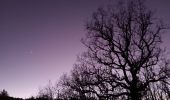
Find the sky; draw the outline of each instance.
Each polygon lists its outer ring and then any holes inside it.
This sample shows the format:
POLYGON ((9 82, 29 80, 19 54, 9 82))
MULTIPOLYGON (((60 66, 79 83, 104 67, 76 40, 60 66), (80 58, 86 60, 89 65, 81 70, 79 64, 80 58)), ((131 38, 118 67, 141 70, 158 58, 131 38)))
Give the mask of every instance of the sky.
MULTIPOLYGON (((55 82, 59 79, 62 74, 70 71, 76 61, 76 56, 86 49, 80 41, 84 36, 86 32, 84 27, 85 23, 94 11, 100 6, 109 4, 117 0, 0 0, 0 90, 3 89, 7 90, 10 96, 19 97, 23 98, 33 96, 38 92, 38 88, 43 86, 47 84, 50 79, 53 82, 55 82)), ((148 7, 155 10, 158 17, 163 19, 166 24, 170 24, 170 5, 170 0, 150 0, 146 3, 148 7)), ((166 31, 163 38, 164 44, 170 52, 170 31, 166 31)))

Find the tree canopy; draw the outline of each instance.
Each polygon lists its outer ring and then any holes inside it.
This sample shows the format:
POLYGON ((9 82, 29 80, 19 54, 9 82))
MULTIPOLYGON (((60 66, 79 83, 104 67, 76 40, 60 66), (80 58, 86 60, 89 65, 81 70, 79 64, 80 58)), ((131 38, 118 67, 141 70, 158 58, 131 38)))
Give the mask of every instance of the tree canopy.
POLYGON ((79 58, 79 60, 71 73, 71 77, 65 77, 63 85, 72 90, 72 95, 75 94, 79 95, 80 99, 90 97, 95 97, 99 99, 110 100, 114 99, 115 100, 144 100, 159 100, 167 98, 168 99, 170 95, 169 84, 170 73, 169 62, 165 55, 165 51, 160 46, 162 42, 162 38, 163 30, 167 29, 165 25, 160 20, 155 17, 153 12, 147 8, 142 0, 128 0, 128 2, 119 2, 117 6, 109 6, 105 8, 100 8, 95 12, 93 14, 90 20, 87 22, 86 27, 87 32, 86 37, 82 39, 83 44, 88 48, 87 52, 83 53, 79 58))

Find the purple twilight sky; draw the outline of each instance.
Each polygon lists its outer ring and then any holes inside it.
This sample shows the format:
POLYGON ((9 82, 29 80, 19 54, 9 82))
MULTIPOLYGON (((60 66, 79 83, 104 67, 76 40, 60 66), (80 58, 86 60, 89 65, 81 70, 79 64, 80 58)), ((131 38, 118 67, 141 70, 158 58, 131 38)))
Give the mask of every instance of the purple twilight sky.
MULTIPOLYGON (((87 20, 92 13, 100 6, 109 4, 117 0, 1 0, 0 3, 0 90, 3 89, 7 90, 11 96, 20 97, 28 97, 32 95, 36 95, 39 87, 47 84, 49 79, 50 80, 55 83, 60 77, 64 73, 70 71, 72 67, 76 60, 76 56, 81 53, 85 49, 80 40, 85 34, 84 25, 87 20)), ((149 8, 156 9, 157 16, 163 19, 167 23, 165 24, 170 24, 170 0, 149 0, 147 4, 149 8)), ((170 34, 167 30, 164 36, 164 44, 170 52, 170 34)))

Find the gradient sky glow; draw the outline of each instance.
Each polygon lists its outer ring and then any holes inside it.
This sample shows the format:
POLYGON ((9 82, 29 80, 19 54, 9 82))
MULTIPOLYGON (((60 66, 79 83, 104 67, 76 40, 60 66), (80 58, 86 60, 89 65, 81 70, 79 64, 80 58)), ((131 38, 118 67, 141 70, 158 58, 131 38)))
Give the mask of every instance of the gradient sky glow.
MULTIPOLYGON (((49 79, 50 80, 55 83, 64 72, 69 72, 76 60, 76 56, 85 50, 83 46, 79 40, 84 36, 85 32, 84 27, 85 23, 90 15, 101 5, 105 5, 117 0, 0 0, 0 90, 3 89, 7 90, 11 96, 20 97, 28 97, 32 95, 36 95, 39 87, 47 84, 49 79)), ((170 0, 149 0, 148 6, 153 9, 157 9, 157 16, 163 19, 166 23, 170 25, 170 0)), ((167 33, 164 37, 164 44, 170 51, 170 33, 167 33)))

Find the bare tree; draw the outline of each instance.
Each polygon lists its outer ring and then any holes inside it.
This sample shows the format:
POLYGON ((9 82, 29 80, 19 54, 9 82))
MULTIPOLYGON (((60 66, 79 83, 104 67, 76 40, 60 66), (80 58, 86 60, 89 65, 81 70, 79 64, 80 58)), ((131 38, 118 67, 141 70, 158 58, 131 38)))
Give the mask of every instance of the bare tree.
POLYGON ((88 72, 87 74, 88 68, 87 66, 79 66, 77 63, 74 67, 74 68, 71 72, 70 76, 69 76, 66 74, 63 75, 60 81, 60 82, 62 85, 62 94, 66 96, 65 98, 68 98, 66 99, 71 98, 69 99, 73 98, 79 100, 91 100, 89 99, 95 100, 94 97, 95 97, 92 92, 88 84, 91 79, 90 76, 90 75, 88 72))
MULTIPOLYGON (((78 100, 93 100, 97 99, 102 100, 112 100, 113 98, 118 92, 123 91, 123 88, 120 87, 120 88, 113 91, 114 87, 114 83, 111 78, 115 78, 113 74, 110 72, 112 71, 111 68, 106 68, 93 63, 92 61, 88 62, 84 54, 83 56, 82 54, 81 58, 77 59, 79 60, 75 65, 69 76, 65 74, 62 77, 60 81, 60 82, 62 85, 62 95, 66 97, 63 98, 76 98, 76 96, 78 100)), ((123 97, 115 97, 114 100, 121 100, 126 98, 122 96, 123 97)))
POLYGON ((154 14, 149 10, 145 7, 141 0, 130 0, 125 3, 121 2, 117 7, 99 8, 98 11, 93 14, 91 21, 88 22, 86 28, 88 32, 86 38, 83 39, 83 43, 87 46, 88 50, 86 53, 86 57, 89 58, 89 62, 93 62, 94 66, 99 66, 104 69, 110 69, 109 77, 104 80, 103 76, 100 75, 102 80, 101 83, 104 82, 111 84, 111 86, 103 87, 110 91, 112 91, 112 95, 107 95, 113 98, 117 98, 124 97, 130 100, 141 100, 151 90, 153 94, 153 89, 155 85, 159 86, 161 82, 169 86, 169 80, 170 72, 168 60, 162 55, 164 51, 159 47, 162 42, 161 35, 166 28, 158 19, 154 18, 154 14), (116 91, 120 89, 122 91, 116 91), (110 89, 108 88, 113 87, 110 89))
POLYGON ((68 100, 72 98, 79 97, 77 95, 77 91, 79 91, 75 88, 78 86, 74 85, 74 84, 71 79, 73 79, 66 74, 63 74, 60 79, 59 83, 61 87, 60 90, 60 98, 64 99, 65 100, 65 99, 68 100))
POLYGON ((56 96, 56 90, 54 86, 53 86, 51 81, 49 81, 49 83, 44 87, 39 89, 38 98, 40 98, 50 100, 54 100, 54 99, 56 96))

